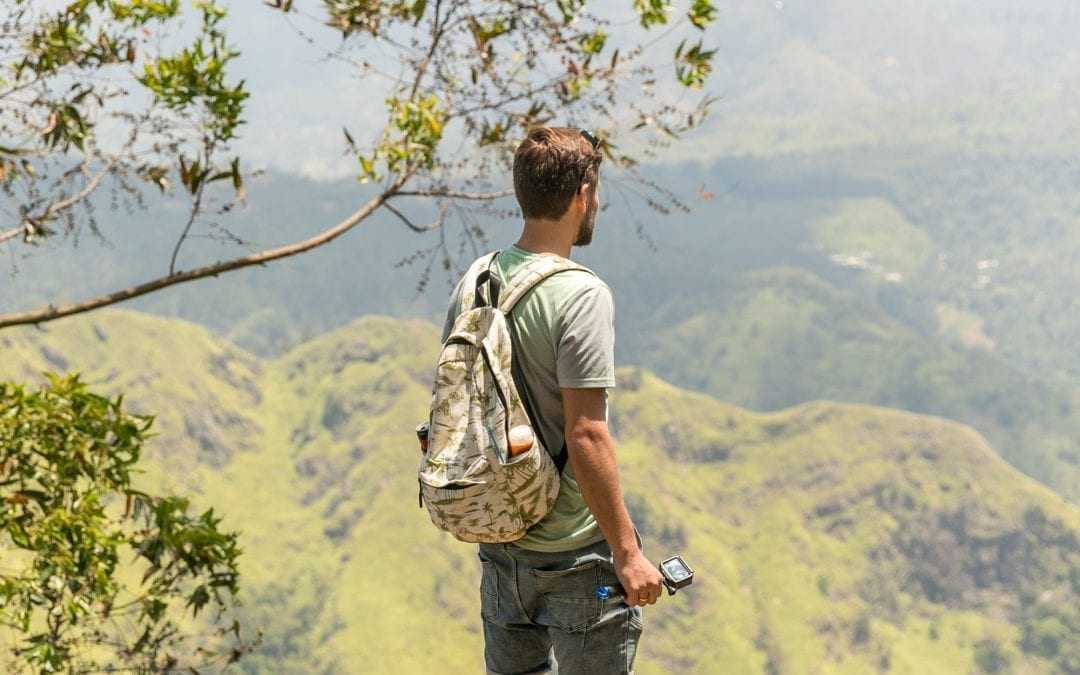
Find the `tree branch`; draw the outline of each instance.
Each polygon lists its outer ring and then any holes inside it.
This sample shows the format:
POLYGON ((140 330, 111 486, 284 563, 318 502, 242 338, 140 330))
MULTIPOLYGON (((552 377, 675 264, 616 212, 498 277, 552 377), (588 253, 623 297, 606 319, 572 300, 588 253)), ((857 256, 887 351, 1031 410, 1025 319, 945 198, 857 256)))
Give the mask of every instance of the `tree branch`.
POLYGON ((394 193, 393 197, 430 197, 450 199, 477 200, 481 201, 488 200, 492 200, 513 195, 515 190, 509 189, 500 191, 483 193, 446 190, 424 190, 398 191, 394 193))
POLYGON ((426 54, 420 63, 417 67, 417 73, 411 88, 409 99, 414 99, 424 76, 431 59, 435 52, 443 33, 443 25, 440 24, 440 16, 442 0, 436 0, 434 11, 433 32, 433 36, 432 41, 426 54))
POLYGON ((453 116, 457 117, 461 117, 488 110, 497 110, 511 103, 526 99, 530 99, 539 93, 553 87, 567 78, 565 74, 561 74, 550 78, 542 84, 514 94, 508 95, 502 99, 497 101, 480 103, 476 105, 453 111, 453 116))
POLYGON ((43 308, 19 313, 0 315, 0 329, 16 325, 37 324, 115 304, 174 285, 250 266, 259 265, 275 260, 296 255, 330 242, 362 221, 387 202, 414 173, 418 167, 414 165, 402 173, 381 193, 367 202, 351 215, 336 225, 308 239, 258 253, 173 274, 88 300, 57 306, 49 305, 43 308))

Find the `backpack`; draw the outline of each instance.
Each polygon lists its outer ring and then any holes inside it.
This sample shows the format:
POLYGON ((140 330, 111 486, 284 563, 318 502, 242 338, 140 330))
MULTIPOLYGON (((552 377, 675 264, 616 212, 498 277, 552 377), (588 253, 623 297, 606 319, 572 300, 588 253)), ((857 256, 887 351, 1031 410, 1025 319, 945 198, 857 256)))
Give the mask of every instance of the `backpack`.
POLYGON ((426 505, 433 524, 465 542, 503 543, 518 540, 550 511, 559 493, 561 469, 566 460, 566 445, 554 460, 543 440, 513 350, 515 328, 508 318, 516 303, 537 284, 557 273, 570 270, 592 271, 562 257, 545 256, 517 272, 504 290, 491 269, 498 255, 497 251, 472 263, 462 283, 460 311, 438 357, 430 408, 428 439, 418 472, 421 505, 426 505), (514 457, 509 454, 509 429, 526 424, 533 430, 533 446, 514 457))

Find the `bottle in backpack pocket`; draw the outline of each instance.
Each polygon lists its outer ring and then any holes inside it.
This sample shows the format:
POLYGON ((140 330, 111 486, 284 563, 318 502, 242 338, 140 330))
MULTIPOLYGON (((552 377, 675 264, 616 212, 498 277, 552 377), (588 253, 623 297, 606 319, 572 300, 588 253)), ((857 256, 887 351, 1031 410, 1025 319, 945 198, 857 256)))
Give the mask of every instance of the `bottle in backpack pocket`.
POLYGON ((418 438, 421 453, 426 453, 428 445, 429 425, 426 421, 418 425, 415 430, 418 438))
POLYGON ((510 457, 517 456, 527 451, 533 446, 534 438, 531 428, 527 425, 519 425, 512 428, 509 433, 510 457))

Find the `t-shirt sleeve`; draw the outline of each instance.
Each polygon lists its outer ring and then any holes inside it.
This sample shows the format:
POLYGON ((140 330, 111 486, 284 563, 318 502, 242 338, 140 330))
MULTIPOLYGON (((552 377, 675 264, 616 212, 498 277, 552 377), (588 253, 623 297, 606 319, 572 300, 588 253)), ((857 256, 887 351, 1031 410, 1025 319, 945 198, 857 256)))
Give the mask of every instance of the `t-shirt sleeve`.
POLYGON ((602 283, 594 283, 570 298, 562 311, 561 332, 558 337, 556 360, 556 374, 559 388, 612 388, 616 386, 614 356, 614 316, 613 299, 610 289, 602 283))

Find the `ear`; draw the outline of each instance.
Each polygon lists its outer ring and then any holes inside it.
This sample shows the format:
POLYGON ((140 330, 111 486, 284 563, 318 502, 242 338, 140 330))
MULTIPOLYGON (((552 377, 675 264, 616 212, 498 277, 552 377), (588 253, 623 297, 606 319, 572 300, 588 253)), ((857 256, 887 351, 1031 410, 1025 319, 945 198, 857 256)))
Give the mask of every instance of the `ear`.
POLYGON ((591 184, 587 182, 583 182, 580 186, 576 197, 582 200, 583 206, 587 206, 591 188, 591 184))

